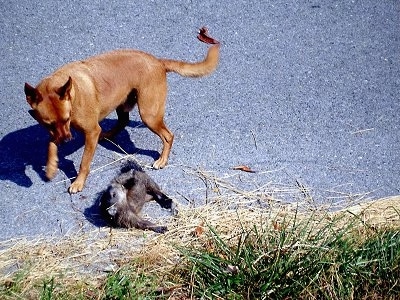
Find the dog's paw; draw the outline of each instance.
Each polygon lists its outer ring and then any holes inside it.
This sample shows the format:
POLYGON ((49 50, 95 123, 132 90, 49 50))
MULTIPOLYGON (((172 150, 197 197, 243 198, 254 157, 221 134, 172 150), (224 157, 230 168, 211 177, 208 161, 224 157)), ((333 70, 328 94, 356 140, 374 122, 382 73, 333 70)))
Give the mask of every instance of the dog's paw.
POLYGON ((57 163, 55 164, 47 164, 46 169, 46 174, 45 174, 47 179, 50 180, 52 180, 55 176, 58 170, 58 166, 57 163))
POLYGON ((76 181, 73 182, 69 188, 68 191, 70 194, 74 194, 82 191, 84 186, 84 183, 82 183, 76 180, 76 181))
POLYGON ((154 162, 152 167, 154 168, 152 169, 157 169, 155 170, 161 169, 165 167, 167 163, 167 160, 163 159, 160 157, 159 159, 154 162))

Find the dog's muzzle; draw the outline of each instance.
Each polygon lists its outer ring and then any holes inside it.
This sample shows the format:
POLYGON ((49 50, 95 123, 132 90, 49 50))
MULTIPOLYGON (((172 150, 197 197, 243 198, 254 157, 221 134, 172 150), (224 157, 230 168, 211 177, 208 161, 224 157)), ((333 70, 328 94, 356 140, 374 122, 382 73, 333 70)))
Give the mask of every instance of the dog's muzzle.
POLYGON ((52 135, 56 144, 59 144, 70 141, 72 139, 72 135, 70 129, 69 123, 67 124, 68 123, 60 125, 59 125, 54 129, 50 129, 52 135))
POLYGON ((61 135, 57 133, 51 132, 53 142, 58 145, 65 143, 71 140, 72 138, 72 137, 71 133, 66 133, 61 135))

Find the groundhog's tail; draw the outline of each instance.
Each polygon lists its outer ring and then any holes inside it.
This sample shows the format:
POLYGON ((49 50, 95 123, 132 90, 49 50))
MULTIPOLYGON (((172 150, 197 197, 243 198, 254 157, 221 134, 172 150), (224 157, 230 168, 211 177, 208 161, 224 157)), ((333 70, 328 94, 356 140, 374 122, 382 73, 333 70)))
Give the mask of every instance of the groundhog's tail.
POLYGON ((198 37, 199 40, 203 42, 208 44, 212 44, 208 51, 207 55, 204 60, 200 62, 192 63, 181 61, 165 59, 161 60, 164 64, 167 72, 174 72, 186 77, 200 77, 205 76, 213 72, 216 68, 218 64, 219 58, 219 47, 220 45, 218 41, 208 35, 207 29, 204 27, 200 29, 198 37))

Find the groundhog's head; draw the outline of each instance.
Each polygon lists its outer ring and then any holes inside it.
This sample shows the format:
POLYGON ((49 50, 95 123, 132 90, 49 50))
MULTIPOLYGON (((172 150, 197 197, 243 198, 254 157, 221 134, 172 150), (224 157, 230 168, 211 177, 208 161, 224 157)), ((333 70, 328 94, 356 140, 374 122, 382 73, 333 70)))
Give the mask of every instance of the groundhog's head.
POLYGON ((101 198, 101 202, 100 204, 102 212, 111 219, 115 218, 119 210, 124 209, 124 207, 128 207, 127 198, 127 190, 122 184, 116 183, 112 183, 103 194, 101 198))

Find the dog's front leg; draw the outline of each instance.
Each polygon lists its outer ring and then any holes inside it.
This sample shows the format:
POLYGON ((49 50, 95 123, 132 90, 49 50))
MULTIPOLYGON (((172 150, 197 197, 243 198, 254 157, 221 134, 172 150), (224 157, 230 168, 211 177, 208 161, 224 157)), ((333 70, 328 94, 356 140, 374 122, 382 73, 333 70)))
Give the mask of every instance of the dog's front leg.
POLYGON ((87 177, 89 173, 90 169, 90 165, 93 158, 101 131, 100 125, 97 125, 96 129, 89 132, 85 132, 85 143, 83 155, 78 175, 74 182, 71 185, 68 190, 70 194, 73 194, 82 191, 87 177))
POLYGON ((46 167, 46 176, 49 180, 53 179, 58 169, 58 148, 54 141, 50 141, 48 148, 48 157, 46 167))

